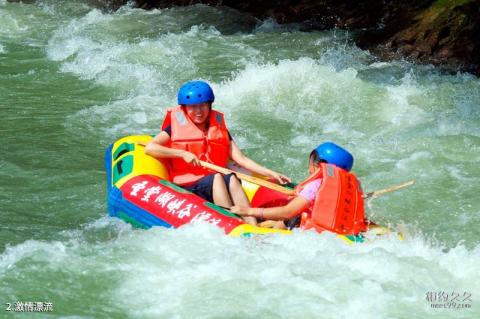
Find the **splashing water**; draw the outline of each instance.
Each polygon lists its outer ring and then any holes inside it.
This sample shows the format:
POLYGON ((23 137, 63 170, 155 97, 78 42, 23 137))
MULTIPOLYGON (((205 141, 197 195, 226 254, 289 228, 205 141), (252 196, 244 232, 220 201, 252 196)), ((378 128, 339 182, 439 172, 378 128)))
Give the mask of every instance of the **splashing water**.
POLYGON ((1 249, 0 262, 0 293, 3 302, 52 301, 55 315, 103 318, 294 318, 402 318, 409 317, 478 318, 480 244, 477 227, 480 220, 479 188, 480 180, 480 80, 469 74, 444 75, 432 66, 420 66, 400 61, 380 62, 354 45, 352 35, 344 31, 302 32, 299 25, 281 26, 270 20, 260 23, 233 10, 202 5, 149 11, 125 7, 111 14, 90 7, 87 1, 42 1, 32 4, 0 2, 0 106, 4 149, 0 158, 1 249), (416 178, 416 186, 378 198, 369 203, 369 218, 409 234, 403 242, 392 235, 362 245, 348 246, 333 235, 296 231, 293 235, 232 239, 210 225, 190 225, 177 230, 165 229, 138 230, 106 216, 105 179, 101 160, 106 146, 123 135, 157 133, 167 107, 175 105, 177 88, 188 79, 206 79, 212 84, 216 95, 215 107, 225 113, 232 136, 249 157, 271 168, 286 173, 298 181, 306 177, 308 152, 322 141, 331 140, 347 147, 355 156, 354 170, 368 191, 416 178), (439 298, 455 298, 456 310, 439 298))

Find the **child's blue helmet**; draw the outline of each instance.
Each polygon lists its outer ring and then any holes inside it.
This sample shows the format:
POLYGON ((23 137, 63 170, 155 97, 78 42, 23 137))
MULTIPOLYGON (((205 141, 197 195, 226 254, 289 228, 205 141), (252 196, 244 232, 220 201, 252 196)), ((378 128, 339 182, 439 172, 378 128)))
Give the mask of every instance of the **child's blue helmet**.
POLYGON ((209 102, 213 102, 215 98, 213 91, 209 84, 203 81, 190 81, 182 85, 178 92, 178 105, 186 105, 202 103, 209 102))
POLYGON ((351 153, 346 150, 338 145, 332 142, 326 142, 319 145, 315 150, 317 153, 319 158, 324 160, 328 163, 333 164, 348 171, 350 171, 353 165, 354 159, 351 153))

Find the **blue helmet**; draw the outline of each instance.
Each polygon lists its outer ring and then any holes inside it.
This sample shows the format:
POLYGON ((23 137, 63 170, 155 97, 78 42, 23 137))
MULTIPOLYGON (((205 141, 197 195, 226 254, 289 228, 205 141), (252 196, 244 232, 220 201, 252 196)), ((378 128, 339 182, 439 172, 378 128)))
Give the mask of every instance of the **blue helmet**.
POLYGON ((348 151, 336 144, 331 142, 326 142, 319 145, 315 150, 320 158, 324 160, 328 163, 333 164, 348 171, 350 171, 353 165, 354 159, 351 153, 348 152, 348 151))
POLYGON ((178 105, 186 105, 202 103, 209 102, 213 102, 215 98, 213 91, 209 84, 203 81, 191 81, 182 85, 178 92, 178 105))

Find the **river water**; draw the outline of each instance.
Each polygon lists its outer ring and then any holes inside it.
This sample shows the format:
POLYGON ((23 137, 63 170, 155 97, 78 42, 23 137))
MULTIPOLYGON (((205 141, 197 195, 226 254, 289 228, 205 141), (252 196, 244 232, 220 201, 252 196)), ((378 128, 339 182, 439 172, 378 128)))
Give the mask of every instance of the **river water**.
MULTIPOLYGON (((11 304, 11 312, 0 309, 0 317, 15 317, 14 306, 21 302, 52 302, 51 317, 66 318, 374 318, 480 318, 480 238, 478 228, 480 221, 480 79, 468 74, 448 75, 431 66, 419 66, 404 61, 380 62, 353 44, 353 34, 344 31, 302 32, 302 25, 281 26, 270 20, 260 22, 234 11, 203 6, 146 11, 125 7, 114 13, 101 12, 84 1, 41 1, 31 4, 0 2, 0 105, 2 148, 0 155, 0 301, 5 309, 11 304), (211 225, 194 225, 175 230, 159 228, 141 231, 107 215, 103 153, 108 144, 127 134, 156 134, 168 106, 174 106, 179 85, 192 78, 210 81, 216 93, 216 108, 225 113, 232 136, 249 157, 298 181, 305 177, 308 152, 322 141, 331 140, 345 146, 355 155, 354 169, 368 192, 414 178, 417 183, 407 189, 369 201, 369 218, 406 233, 404 242, 391 235, 363 245, 348 246, 333 235, 296 232, 291 236, 268 236, 257 238, 230 238, 211 225)), ((44 314, 31 312, 28 317, 43 318, 44 314)))

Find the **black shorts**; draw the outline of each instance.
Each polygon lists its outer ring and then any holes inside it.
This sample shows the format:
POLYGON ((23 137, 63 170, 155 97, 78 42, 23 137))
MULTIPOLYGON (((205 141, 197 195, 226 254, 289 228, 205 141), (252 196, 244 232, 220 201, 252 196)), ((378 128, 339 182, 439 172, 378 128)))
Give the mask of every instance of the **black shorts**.
MULTIPOLYGON (((202 178, 193 184, 188 186, 184 186, 185 189, 210 202, 213 202, 213 186, 214 176, 218 173, 213 173, 202 178)), ((229 189, 229 185, 231 177, 232 177, 233 173, 227 175, 223 175, 223 178, 228 189, 229 189)))

